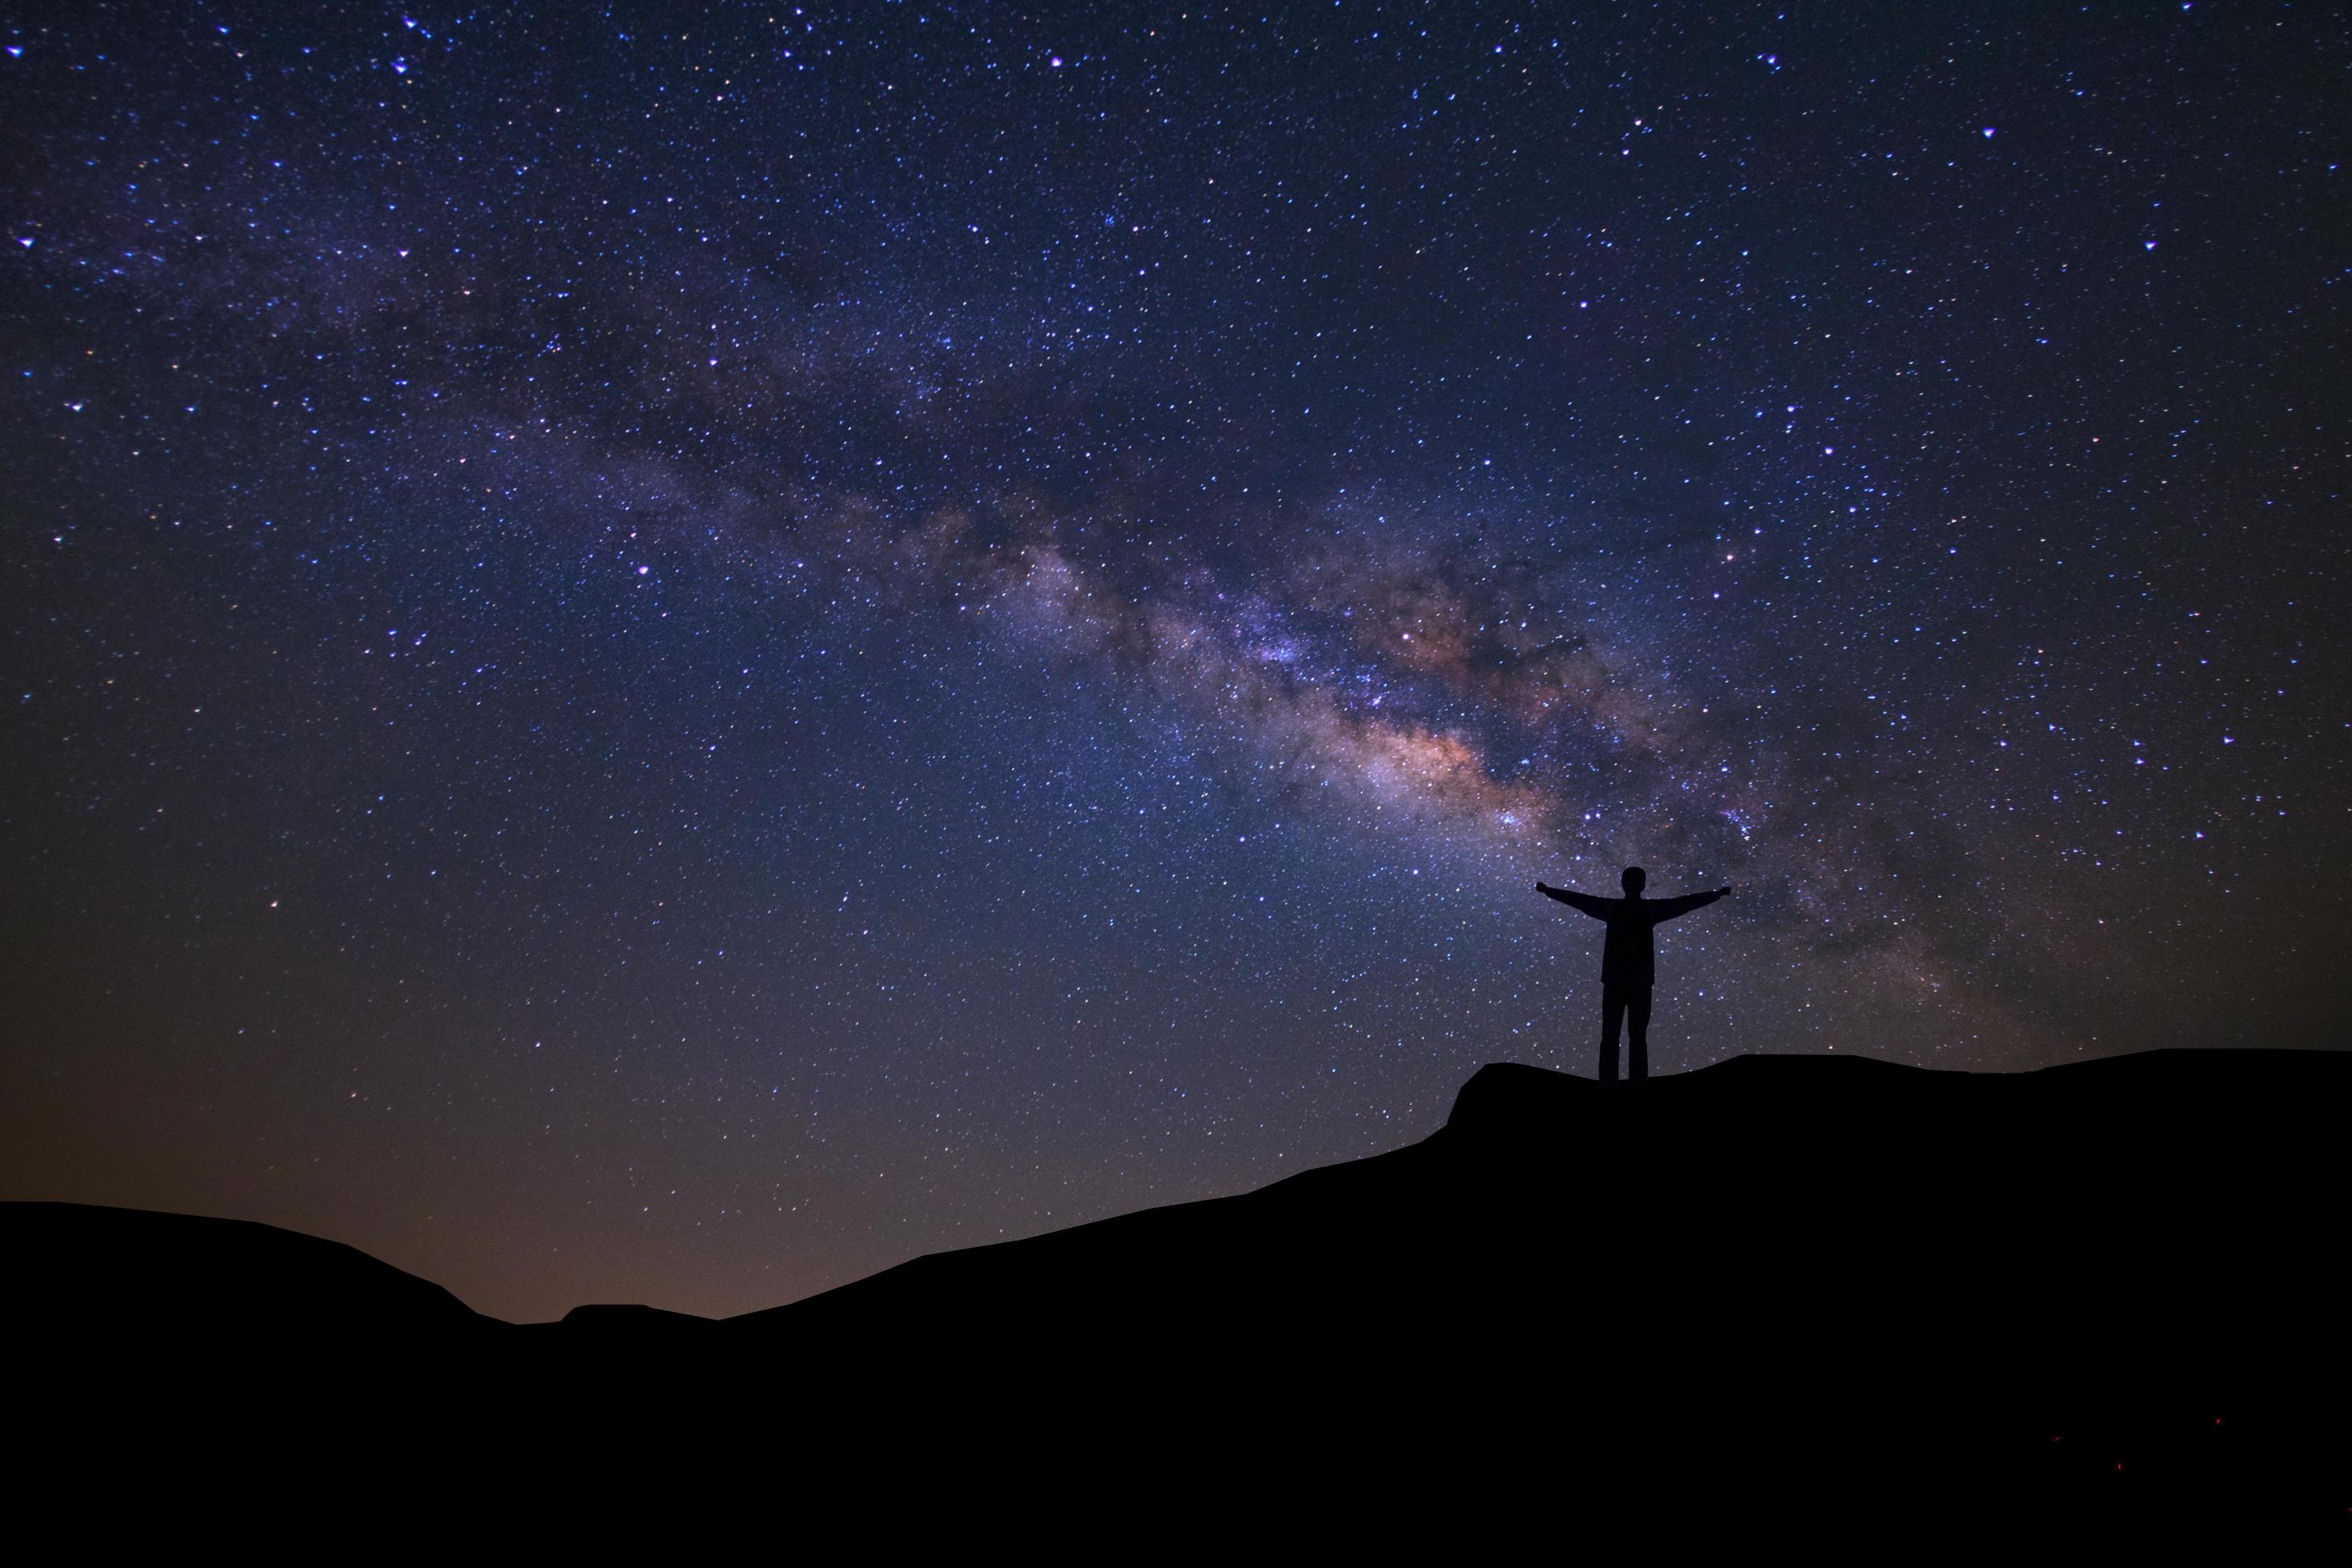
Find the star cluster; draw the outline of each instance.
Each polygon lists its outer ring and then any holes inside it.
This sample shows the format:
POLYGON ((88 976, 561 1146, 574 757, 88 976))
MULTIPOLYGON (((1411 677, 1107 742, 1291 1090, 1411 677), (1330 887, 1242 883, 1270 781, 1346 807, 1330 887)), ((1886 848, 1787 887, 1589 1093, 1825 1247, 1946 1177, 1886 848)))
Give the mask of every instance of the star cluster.
POLYGON ((1536 879, 1605 892, 1636 862, 1659 895, 1729 883, 1736 897, 1663 931, 1654 1059, 1670 1072, 1743 1051, 1843 1051, 2000 1070, 2160 1045, 2331 1043, 2347 1015, 2345 551, 2347 27, 2323 7, 1081 6, 908 4, 763 7, 89 6, 5 25, 0 470, 9 713, 0 822, 15 1027, 0 1058, 6 1192, 260 1217, 352 1241, 513 1318, 618 1299, 717 1313, 772 1305, 927 1252, 1229 1191, 1425 1136, 1481 1061, 1592 1069, 1599 930, 1533 894, 1536 879))

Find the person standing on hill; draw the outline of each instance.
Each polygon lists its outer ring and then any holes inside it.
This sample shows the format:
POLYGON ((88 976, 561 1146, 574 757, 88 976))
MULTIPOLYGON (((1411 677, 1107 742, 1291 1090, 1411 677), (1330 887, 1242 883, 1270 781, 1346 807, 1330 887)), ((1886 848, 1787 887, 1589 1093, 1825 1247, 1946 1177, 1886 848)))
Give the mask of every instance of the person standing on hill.
POLYGON ((1622 1020, 1627 1021, 1629 1079, 1640 1082, 1648 1077, 1646 1036, 1654 975, 1654 926, 1713 902, 1732 891, 1728 887, 1673 899, 1648 900, 1642 896, 1647 875, 1641 867, 1627 867, 1620 877, 1625 897, 1614 900, 1536 883, 1537 891, 1607 923, 1602 962, 1602 1035, 1599 1076, 1604 1083, 1618 1079, 1618 1037, 1622 1020))

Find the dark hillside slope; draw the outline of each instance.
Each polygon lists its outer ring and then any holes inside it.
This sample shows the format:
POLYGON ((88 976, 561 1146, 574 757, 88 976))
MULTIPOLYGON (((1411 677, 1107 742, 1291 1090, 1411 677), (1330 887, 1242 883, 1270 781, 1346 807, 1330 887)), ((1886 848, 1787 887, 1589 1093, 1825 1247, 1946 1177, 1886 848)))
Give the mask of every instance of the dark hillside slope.
POLYGON ((1219 1422, 1305 1424, 1328 1444, 1382 1431, 1635 1488, 1699 1473, 1868 1475, 1880 1495, 2096 1505, 2184 1520, 2253 1496, 2336 1521, 2352 1497, 2337 1414, 2347 1393, 2342 1203, 2352 1054, 2238 1051, 2148 1053, 2007 1077, 1932 1072, 1858 1058, 1744 1058, 1633 1089, 1509 1065, 1485 1068, 1463 1089, 1447 1127, 1420 1144, 1226 1199, 1150 1211, 1018 1242, 926 1258, 817 1298, 719 1324, 726 1343, 811 1349, 926 1391, 959 1390, 983 1410, 1015 1394, 1089 1429, 1137 1416, 1213 1442, 1219 1422))
POLYGON ((1308 1321, 1318 1341, 1412 1342, 1420 1326, 1480 1332, 1507 1310, 1535 1312, 1569 1362, 1649 1361, 1763 1325, 1887 1340, 1942 1359, 2017 1351, 2054 1335, 2118 1342, 2178 1329, 2170 1361, 2253 1369, 2300 1329, 2330 1326, 2344 1115, 2352 1109, 2352 1054, 2249 1051, 2150 1053, 2009 1077, 1930 1072, 1859 1058, 1745 1058, 1633 1089, 1507 1064, 1485 1068, 1463 1089, 1447 1127, 1422 1143, 1372 1159, 1310 1171, 1238 1197, 1151 1210, 1016 1242, 927 1257, 822 1296, 727 1321, 722 1333, 748 1344, 782 1336, 874 1337, 953 1363, 966 1338, 999 1347, 1098 1352, 1148 1332, 1158 1346, 1222 1352, 1308 1321), (2257 1313, 2268 1327, 2257 1345, 2191 1329, 2257 1313))

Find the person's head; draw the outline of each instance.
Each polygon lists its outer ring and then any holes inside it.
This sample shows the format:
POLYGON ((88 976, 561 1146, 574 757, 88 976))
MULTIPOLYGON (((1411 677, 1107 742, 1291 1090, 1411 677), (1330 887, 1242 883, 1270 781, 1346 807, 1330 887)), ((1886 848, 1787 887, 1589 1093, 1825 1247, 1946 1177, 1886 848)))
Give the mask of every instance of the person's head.
POLYGON ((1646 874, 1641 867, 1627 867, 1621 875, 1621 884, 1628 897, 1640 896, 1646 883, 1646 874))

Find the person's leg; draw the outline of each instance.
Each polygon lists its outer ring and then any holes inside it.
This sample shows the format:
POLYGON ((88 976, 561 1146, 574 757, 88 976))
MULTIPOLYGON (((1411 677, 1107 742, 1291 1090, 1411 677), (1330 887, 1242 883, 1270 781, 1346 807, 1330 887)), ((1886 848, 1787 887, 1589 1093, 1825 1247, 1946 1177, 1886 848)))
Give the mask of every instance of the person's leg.
POLYGON ((1604 984, 1602 990, 1603 1025, 1600 1060, 1600 1079, 1603 1082, 1615 1082, 1618 1078, 1618 1037, 1625 1005, 1624 994, 1619 987, 1604 984))
POLYGON ((1643 986, 1630 989, 1625 1002, 1627 1016, 1629 1079, 1633 1081, 1645 1080, 1648 1076, 1646 1030, 1651 1010, 1652 987, 1643 986))

